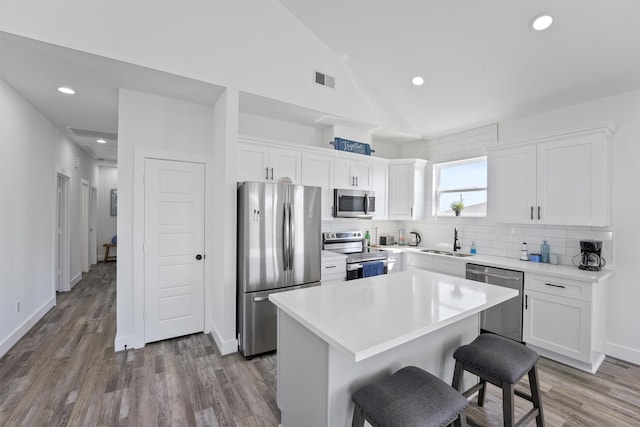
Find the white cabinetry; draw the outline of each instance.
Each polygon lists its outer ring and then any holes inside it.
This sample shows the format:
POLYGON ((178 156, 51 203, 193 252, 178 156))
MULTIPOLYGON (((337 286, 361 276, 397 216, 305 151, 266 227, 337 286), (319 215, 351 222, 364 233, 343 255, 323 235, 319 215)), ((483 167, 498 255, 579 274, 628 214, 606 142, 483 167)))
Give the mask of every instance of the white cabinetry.
POLYGON ((321 214, 322 220, 331 220, 333 217, 333 199, 334 177, 334 157, 331 155, 323 155, 321 154, 302 152, 302 185, 319 186, 322 190, 321 214))
POLYGON ((388 195, 389 199, 388 214, 390 219, 404 220, 411 219, 422 219, 424 216, 425 194, 425 174, 427 161, 419 159, 410 159, 406 160, 390 160, 389 165, 389 190, 388 195))
POLYGON ((408 251, 403 253, 403 266, 405 270, 418 269, 423 269, 433 271, 434 267, 434 257, 426 254, 417 253, 417 252, 408 251))
POLYGON ((585 371, 595 373, 604 359, 604 318, 606 302, 605 284, 565 279, 559 279, 552 276, 525 273, 525 296, 523 316, 523 340, 542 355, 585 371))
POLYGON ((489 216, 498 222, 593 226, 605 226, 610 224, 609 214, 610 174, 609 162, 610 156, 609 141, 613 131, 608 123, 578 129, 491 151, 489 158, 488 172, 489 180, 489 216))
POLYGON ((403 264, 404 269, 423 269, 458 277, 465 277, 466 273, 466 262, 463 258, 445 255, 438 255, 408 251, 404 253, 403 264))
POLYGON ((321 283, 324 284, 338 282, 346 281, 346 255, 335 253, 328 251, 322 251, 321 260, 321 283))
POLYGON ((335 166, 335 183, 336 187, 345 189, 354 188, 365 190, 373 190, 373 184, 372 180, 373 174, 373 162, 369 160, 359 160, 346 157, 349 154, 336 153, 335 166))
POLYGON ((302 151, 276 147, 261 143, 239 142, 237 152, 237 181, 278 182, 280 178, 289 177, 293 183, 301 183, 301 173, 302 169, 301 152, 302 151))
POLYGON ((396 273, 403 271, 403 255, 400 249, 387 248, 383 248, 388 251, 388 262, 387 266, 389 274, 396 273))
POLYGON ((386 219, 388 214, 388 194, 389 174, 388 163, 385 159, 384 161, 374 161, 372 168, 372 188, 375 193, 375 219, 386 219))

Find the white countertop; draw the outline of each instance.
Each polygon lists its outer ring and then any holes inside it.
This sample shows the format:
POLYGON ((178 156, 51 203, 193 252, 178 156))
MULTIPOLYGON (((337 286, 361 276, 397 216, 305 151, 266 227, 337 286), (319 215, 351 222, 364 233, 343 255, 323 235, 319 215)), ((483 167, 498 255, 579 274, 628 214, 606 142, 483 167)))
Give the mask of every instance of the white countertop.
POLYGON ((299 322, 329 344, 347 353, 357 362, 365 359, 447 326, 518 295, 516 290, 476 282, 437 273, 419 270, 412 270, 389 275, 384 275, 309 288, 271 294, 269 298, 277 307, 299 322))
POLYGON ((518 259, 505 257, 485 255, 479 254, 466 257, 455 257, 448 255, 443 255, 420 252, 429 248, 420 246, 416 247, 393 245, 395 246, 380 246, 377 248, 384 249, 391 248, 396 249, 400 249, 404 252, 411 252, 424 254, 426 256, 446 257, 450 259, 456 259, 463 263, 471 263, 532 273, 551 275, 558 278, 572 279, 599 283, 603 281, 613 274, 613 270, 589 271, 580 270, 577 266, 569 265, 554 265, 547 263, 524 261, 518 259))

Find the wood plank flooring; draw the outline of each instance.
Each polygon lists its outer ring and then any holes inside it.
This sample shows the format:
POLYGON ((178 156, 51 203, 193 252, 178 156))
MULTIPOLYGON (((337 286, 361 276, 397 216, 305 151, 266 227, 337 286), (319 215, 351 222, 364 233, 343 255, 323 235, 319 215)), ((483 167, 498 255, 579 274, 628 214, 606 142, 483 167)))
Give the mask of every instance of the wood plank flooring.
MULTIPOLYGON (((150 344, 143 349, 114 352, 115 322, 115 263, 99 263, 71 292, 58 295, 58 304, 21 340, 0 361, 0 426, 278 426, 280 417, 276 402, 276 360, 273 354, 246 360, 238 354, 220 356, 209 335, 198 334, 150 344)), ((640 426, 640 367, 608 358, 595 376, 543 359, 539 366, 547 426, 640 426)), ((482 425, 501 426, 500 390, 490 386, 484 409, 474 404, 468 411, 469 417, 482 425)), ((518 398, 517 416, 525 413, 530 407, 518 398)))

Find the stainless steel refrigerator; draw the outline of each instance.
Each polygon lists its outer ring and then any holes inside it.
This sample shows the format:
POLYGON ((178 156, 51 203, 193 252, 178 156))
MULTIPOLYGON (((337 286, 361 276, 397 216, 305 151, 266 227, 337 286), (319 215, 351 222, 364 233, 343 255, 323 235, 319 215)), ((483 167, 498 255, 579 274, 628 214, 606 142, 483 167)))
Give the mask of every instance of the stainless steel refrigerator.
POLYGON ((321 270, 320 264, 321 240, 321 188, 289 184, 280 184, 253 182, 238 183, 237 308, 237 331, 239 351, 246 357, 276 349, 277 334, 276 327, 276 308, 268 299, 268 294, 305 287, 319 285, 321 270))

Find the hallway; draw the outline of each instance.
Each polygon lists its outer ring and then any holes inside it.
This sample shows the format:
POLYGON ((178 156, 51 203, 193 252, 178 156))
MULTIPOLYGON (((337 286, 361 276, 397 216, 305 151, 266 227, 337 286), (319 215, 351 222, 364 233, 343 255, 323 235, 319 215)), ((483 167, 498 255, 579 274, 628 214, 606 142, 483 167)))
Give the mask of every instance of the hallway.
POLYGON ((150 344, 143 349, 114 353, 115 320, 116 262, 96 264, 70 292, 58 294, 57 305, 22 339, 0 361, 0 426, 154 426, 158 425, 189 426, 276 426, 280 420, 275 400, 275 360, 273 356, 259 357, 247 362, 238 353, 220 358, 209 335, 198 334, 150 344))

